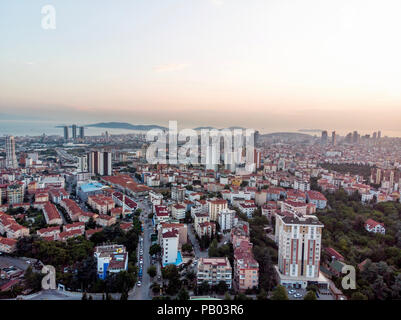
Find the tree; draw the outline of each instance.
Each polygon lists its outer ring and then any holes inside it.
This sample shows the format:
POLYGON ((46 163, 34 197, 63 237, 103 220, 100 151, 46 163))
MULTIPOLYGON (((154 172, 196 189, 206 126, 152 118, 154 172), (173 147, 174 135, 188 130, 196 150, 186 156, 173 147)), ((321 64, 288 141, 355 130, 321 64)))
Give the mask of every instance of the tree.
POLYGON ((128 293, 129 292, 126 291, 122 292, 122 293, 120 297, 120 300, 124 301, 128 300, 128 293))
POLYGON ((157 271, 156 267, 152 265, 153 266, 151 266, 147 269, 147 273, 148 273, 151 278, 152 276, 152 278, 156 276, 157 272, 157 271))
POLYGON ((31 266, 29 266, 25 272, 24 277, 26 286, 34 291, 34 292, 42 290, 41 289, 41 282, 44 275, 40 274, 42 273, 33 272, 31 266))
POLYGON ((360 292, 354 292, 351 296, 351 300, 368 300, 368 297, 360 292))
POLYGON ((167 265, 166 267, 162 269, 162 273, 163 279, 169 280, 170 281, 174 280, 179 279, 179 274, 178 270, 176 266, 171 264, 172 265, 167 265))
POLYGON ((218 244, 217 239, 214 239, 211 243, 209 247, 208 252, 209 257, 217 257, 218 255, 218 244))
POLYGON ((267 292, 262 288, 257 296, 257 300, 267 300, 267 292))
POLYGON ((218 281, 220 282, 216 285, 215 289, 218 294, 223 294, 228 290, 228 286, 225 281, 218 281))
POLYGON ((232 300, 231 296, 230 296, 229 292, 226 292, 224 296, 224 300, 232 300))
POLYGON ((149 253, 151 256, 156 255, 160 253, 161 253, 161 246, 159 244, 155 244, 151 246, 149 250, 149 253))
POLYGON ((243 293, 238 293, 240 294, 236 295, 234 300, 242 300, 240 301, 248 300, 252 300, 252 298, 247 296, 243 293))
POLYGON ((86 227, 89 229, 95 229, 96 227, 96 223, 93 218, 94 217, 90 217, 89 221, 87 222, 86 227))
POLYGON ((186 243, 182 245, 182 251, 190 253, 191 251, 192 253, 193 248, 191 244, 190 243, 186 243))
POLYGON ((288 297, 287 292, 284 286, 278 285, 273 291, 273 293, 271 299, 272 300, 289 300, 288 297))
POLYGON ((304 297, 304 300, 317 300, 317 299, 316 295, 314 291, 310 290, 311 291, 308 291, 304 297))
POLYGON ((181 288, 178 294, 177 299, 178 300, 189 300, 190 296, 189 298, 189 294, 188 292, 185 288, 181 288))
POLYGON ((155 282, 153 284, 152 282, 151 289, 152 287, 152 292, 155 294, 159 293, 161 288, 159 284, 155 282))
POLYGON ((210 286, 207 281, 203 281, 197 288, 198 289, 198 293, 201 294, 208 294, 210 290, 210 286))

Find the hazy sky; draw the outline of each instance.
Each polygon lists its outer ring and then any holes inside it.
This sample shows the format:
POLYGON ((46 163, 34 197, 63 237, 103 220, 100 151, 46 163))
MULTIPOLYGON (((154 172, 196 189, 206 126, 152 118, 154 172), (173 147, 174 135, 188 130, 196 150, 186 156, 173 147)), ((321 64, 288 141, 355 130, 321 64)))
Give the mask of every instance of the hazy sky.
POLYGON ((325 129, 398 130, 401 123, 401 0, 162 0, 17 0, 0 0, 0 113, 23 115, 46 119, 98 122, 103 121, 125 121, 133 123, 149 123, 166 125, 168 120, 177 120, 184 126, 212 125, 219 126, 237 125, 270 130, 313 128, 325 129), (56 12, 56 30, 41 29, 41 7, 48 4, 54 5, 56 12))

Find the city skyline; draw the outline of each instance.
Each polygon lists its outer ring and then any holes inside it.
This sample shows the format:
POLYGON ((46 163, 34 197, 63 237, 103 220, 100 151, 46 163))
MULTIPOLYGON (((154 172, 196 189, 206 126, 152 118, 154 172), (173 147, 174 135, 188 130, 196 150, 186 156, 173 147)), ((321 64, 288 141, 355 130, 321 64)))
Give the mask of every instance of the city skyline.
POLYGON ((93 122, 127 120, 132 123, 161 124, 173 118, 187 127, 206 125, 222 127, 234 125, 274 131, 297 130, 303 128, 331 128, 335 122, 338 131, 355 128, 362 131, 380 128, 384 131, 398 131, 400 118, 401 66, 398 58, 401 52, 401 47, 395 40, 401 23, 397 17, 401 4, 396 1, 339 1, 330 4, 319 1, 226 1, 199 0, 186 2, 169 0, 157 5, 133 1, 114 3, 99 1, 94 15, 92 1, 80 1, 78 10, 72 2, 52 1, 57 13, 57 28, 53 30, 42 30, 40 6, 32 1, 2 2, 0 13, 2 43, 0 53, 1 76, 0 113, 11 113, 33 119, 40 115, 40 120, 62 120, 93 122))

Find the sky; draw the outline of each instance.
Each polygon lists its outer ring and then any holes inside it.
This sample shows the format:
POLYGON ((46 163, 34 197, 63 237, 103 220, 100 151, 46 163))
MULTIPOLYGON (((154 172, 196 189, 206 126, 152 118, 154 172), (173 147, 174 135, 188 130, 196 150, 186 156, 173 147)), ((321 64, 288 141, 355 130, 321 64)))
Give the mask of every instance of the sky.
POLYGON ((140 124, 168 124, 168 120, 177 120, 181 127, 210 126, 244 126, 266 131, 303 129, 400 131, 401 113, 401 0, 113 0, 45 0, 1 0, 0 8, 0 114, 15 115, 33 119, 94 122, 107 121, 119 121, 140 124), (56 30, 44 30, 41 25, 44 15, 40 12, 44 5, 53 5, 56 11, 56 30))

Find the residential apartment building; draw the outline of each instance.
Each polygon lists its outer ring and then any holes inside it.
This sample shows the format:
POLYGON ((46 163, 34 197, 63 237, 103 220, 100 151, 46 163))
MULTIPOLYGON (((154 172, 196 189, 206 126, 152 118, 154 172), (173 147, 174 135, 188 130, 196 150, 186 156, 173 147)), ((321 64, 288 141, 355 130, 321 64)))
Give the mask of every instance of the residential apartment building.
POLYGON ((244 240, 239 242, 234 249, 234 286, 238 291, 243 292, 249 289, 257 288, 259 280, 259 264, 255 259, 253 255, 252 249, 253 245, 249 240, 244 240))
POLYGON ((229 208, 226 200, 220 199, 216 199, 218 200, 213 200, 209 201, 209 212, 210 220, 216 222, 218 222, 218 217, 221 210, 229 208))
POLYGON ((218 218, 219 225, 222 232, 228 231, 232 230, 230 229, 235 225, 236 215, 236 211, 227 208, 220 211, 218 218))
POLYGON ((63 223, 60 214, 54 204, 47 202, 43 207, 43 211, 46 222, 49 225, 62 225, 63 223))
POLYGON ((283 215, 276 215, 276 237, 278 244, 278 265, 276 268, 280 284, 288 287, 305 288, 311 283, 315 283, 327 287, 328 283, 326 279, 319 273, 320 263, 321 244, 323 225, 316 216, 304 216, 300 217, 295 214, 288 213, 283 215))
POLYGON ((128 270, 128 254, 124 245, 118 245, 114 244, 110 245, 99 246, 95 247, 94 255, 97 260, 97 273, 99 278, 104 280, 109 273, 117 273, 124 270, 128 270))
POLYGON ((211 286, 217 286, 221 280, 227 284, 228 288, 232 288, 232 268, 229 261, 227 257, 223 258, 200 258, 199 260, 197 272, 197 284, 200 285, 205 281, 211 286))
POLYGON ((177 204, 173 205, 171 210, 172 216, 173 218, 177 220, 181 220, 185 219, 186 209, 186 208, 184 205, 180 204, 177 204))
POLYGON ((24 184, 19 182, 17 182, 7 186, 7 200, 9 205, 19 204, 23 203, 24 199, 24 184))
POLYGON ((162 260, 163 266, 165 266, 171 264, 177 264, 178 257, 179 239, 179 233, 177 230, 173 229, 174 230, 163 232, 161 238, 162 256, 162 260))
POLYGON ((107 214, 111 209, 115 207, 115 203, 112 197, 106 196, 102 194, 96 194, 98 195, 89 196, 88 199, 88 205, 94 210, 103 215, 107 214))

